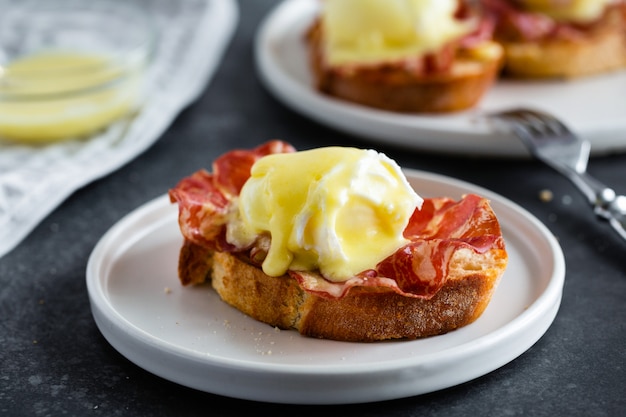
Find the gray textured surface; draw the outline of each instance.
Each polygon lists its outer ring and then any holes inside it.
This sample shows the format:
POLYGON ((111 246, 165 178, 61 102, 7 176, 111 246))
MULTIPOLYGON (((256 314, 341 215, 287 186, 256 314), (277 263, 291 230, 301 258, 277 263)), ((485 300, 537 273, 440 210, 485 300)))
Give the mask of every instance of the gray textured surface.
MULTIPOLYGON (((252 45, 254 30, 273 0, 241 1, 241 24, 220 69, 201 99, 185 111, 153 147, 120 170, 77 191, 44 221, 21 245, 0 260, 0 415, 15 416, 107 415, 120 416, 270 415, 275 412, 299 415, 419 416, 518 415, 549 416, 619 416, 626 408, 625 390, 626 244, 617 239, 607 225, 598 223, 571 185, 535 162, 456 158, 424 154, 388 147, 376 147, 406 167, 428 170, 474 182, 512 199, 532 212, 556 234, 563 248, 568 268, 561 309, 552 327, 530 350, 504 367, 466 384, 423 396, 374 404, 310 407, 267 404, 230 399, 191 390, 153 376, 122 357, 101 336, 91 316, 85 282, 85 268, 89 254, 100 237, 127 212, 164 193, 182 177, 210 164, 213 158, 234 146, 249 147, 274 137, 288 140, 300 149, 332 144, 368 147, 372 145, 338 133, 304 119, 276 102, 262 87, 253 72, 252 45), (547 188, 553 190, 554 200, 546 203, 537 198, 540 190, 547 188)), ((594 159, 590 165, 591 173, 626 194, 626 155, 594 159)))

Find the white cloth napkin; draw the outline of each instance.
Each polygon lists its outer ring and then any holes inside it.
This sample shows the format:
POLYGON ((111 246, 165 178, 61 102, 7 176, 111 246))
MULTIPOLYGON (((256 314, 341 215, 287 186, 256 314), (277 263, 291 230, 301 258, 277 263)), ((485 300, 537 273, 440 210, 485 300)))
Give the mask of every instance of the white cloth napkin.
POLYGON ((119 168, 150 147, 168 127, 180 111, 196 99, 202 93, 215 71, 232 36, 239 17, 239 9, 234 0, 139 0, 144 11, 153 15, 160 33, 158 46, 153 64, 148 73, 145 104, 134 118, 114 124, 103 133, 86 140, 72 141, 40 147, 0 143, 0 258, 12 250, 55 208, 77 189, 119 168))

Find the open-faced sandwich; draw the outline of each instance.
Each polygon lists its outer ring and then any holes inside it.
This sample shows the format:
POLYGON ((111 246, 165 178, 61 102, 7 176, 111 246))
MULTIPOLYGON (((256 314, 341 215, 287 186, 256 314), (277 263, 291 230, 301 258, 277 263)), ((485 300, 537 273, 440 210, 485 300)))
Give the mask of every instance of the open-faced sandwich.
POLYGON ((500 69, 503 53, 500 45, 492 41, 492 23, 464 0, 319 0, 320 11, 306 35, 310 64, 317 89, 331 96, 370 107, 399 112, 448 112, 466 109, 474 106, 491 86, 500 69))
POLYGON ((503 45, 505 52, 504 73, 508 76, 534 78, 570 78, 606 72, 626 68, 626 1, 622 0, 481 0, 482 4, 496 20, 495 39, 503 45))
POLYGON ((474 322, 487 306, 509 260, 498 221, 487 200, 476 195, 467 195, 457 201, 444 197, 421 199, 409 184, 402 171, 393 160, 375 151, 352 148, 332 147, 295 152, 293 146, 281 141, 271 141, 254 149, 230 151, 214 161, 212 172, 201 170, 182 180, 169 192, 171 200, 179 205, 179 223, 184 240, 179 257, 179 277, 183 285, 209 282, 223 300, 253 318, 282 329, 297 329, 302 335, 345 341, 374 341, 390 339, 412 339, 445 333, 474 322))

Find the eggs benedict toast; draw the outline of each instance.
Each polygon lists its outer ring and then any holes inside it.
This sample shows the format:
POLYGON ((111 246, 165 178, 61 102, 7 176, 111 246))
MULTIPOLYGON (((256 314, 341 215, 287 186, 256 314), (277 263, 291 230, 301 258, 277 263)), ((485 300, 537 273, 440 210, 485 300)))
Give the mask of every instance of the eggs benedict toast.
POLYGON ((626 68, 626 0, 481 0, 482 5, 496 20, 495 39, 502 44, 505 51, 504 74, 514 77, 525 78, 573 78, 608 72, 626 68))
POLYGON ((457 202, 445 197, 421 198, 410 185, 396 162, 377 151, 338 147, 321 148, 297 152, 287 142, 271 141, 253 149, 229 151, 214 162, 212 172, 201 170, 182 180, 169 192, 171 201, 178 204, 180 229, 184 238, 179 257, 179 279, 184 286, 209 282, 222 300, 253 318, 281 329, 295 329, 307 336, 345 341, 366 342, 393 339, 413 339, 445 333, 475 321, 486 308, 506 266, 508 258, 498 221, 487 200, 476 195, 467 195, 457 202))
POLYGON ((500 45, 492 41, 492 24, 462 0, 321 0, 319 13, 306 35, 310 64, 317 89, 328 95, 362 105, 396 112, 425 113, 449 112, 466 109, 475 105, 492 84, 499 71, 503 52, 500 45))

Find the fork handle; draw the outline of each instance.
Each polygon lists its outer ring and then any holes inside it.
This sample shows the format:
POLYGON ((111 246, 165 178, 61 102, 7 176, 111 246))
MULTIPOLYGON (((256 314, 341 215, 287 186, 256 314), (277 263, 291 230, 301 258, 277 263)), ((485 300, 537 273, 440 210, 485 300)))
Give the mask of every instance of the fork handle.
POLYGON ((548 160, 544 159, 545 164, 546 163, 554 169, 560 172, 574 184, 587 198, 590 203, 595 206, 599 198, 604 195, 608 191, 609 195, 612 190, 608 187, 587 173, 586 171, 580 172, 571 167, 564 164, 561 164, 553 160, 548 160))
POLYGON ((589 202, 593 207, 595 212, 598 216, 608 220, 612 227, 622 238, 626 240, 626 196, 621 195, 617 195, 613 189, 605 185, 590 175, 586 172, 579 172, 574 169, 567 166, 556 164, 551 161, 549 165, 564 174, 587 198, 589 202))

